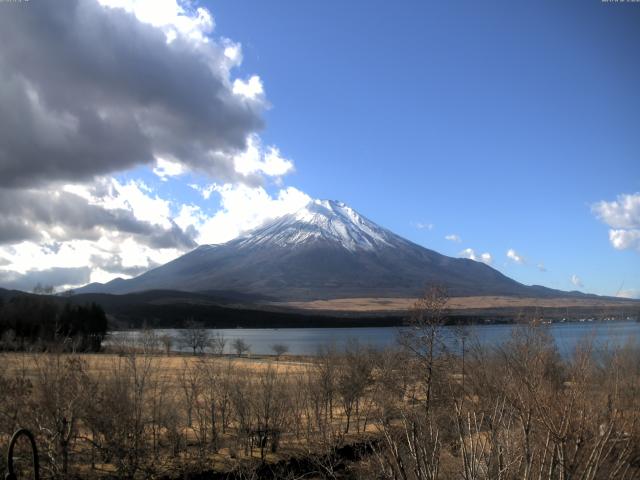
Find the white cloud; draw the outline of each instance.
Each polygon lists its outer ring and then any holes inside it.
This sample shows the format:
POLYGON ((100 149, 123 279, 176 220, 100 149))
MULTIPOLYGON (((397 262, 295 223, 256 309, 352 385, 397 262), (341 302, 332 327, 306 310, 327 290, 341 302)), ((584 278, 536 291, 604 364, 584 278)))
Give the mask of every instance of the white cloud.
POLYGON ((491 254, 487 252, 477 255, 474 250, 470 248, 467 248, 459 253, 459 256, 487 264, 487 265, 491 265, 493 261, 493 258, 491 254))
MULTIPOLYGON (((90 184, 70 184, 57 191, 31 192, 25 201, 38 216, 22 217, 40 231, 40 237, 27 236, 21 241, 0 245, 0 257, 5 259, 0 267, 0 281, 22 285, 40 277, 51 280, 69 281, 71 271, 58 269, 75 269, 80 273, 86 272, 89 281, 107 281, 119 276, 127 278, 154 265, 167 262, 195 246, 194 239, 184 232, 190 227, 186 219, 189 212, 183 205, 177 218, 183 225, 179 226, 172 218, 172 202, 159 197, 142 181, 130 181, 124 184, 113 178, 101 178, 90 184), (49 199, 45 204, 41 202, 42 197, 49 199)), ((73 287, 78 285, 65 283, 56 287, 73 287)))
MULTIPOLYGON (((107 271, 100 268, 96 268, 92 270, 90 277, 90 283, 98 282, 99 283, 106 283, 117 278, 128 278, 128 276, 107 271)), ((72 286, 68 288, 76 288, 79 286, 72 286)), ((65 290, 67 288, 61 288, 61 290, 65 290)))
MULTIPOLYGON (((0 71, 6 74, 0 84, 2 101, 0 105, 0 156, 7 160, 0 163, 0 185, 10 187, 37 186, 54 181, 69 182, 90 181, 95 175, 109 175, 142 165, 153 166, 158 157, 183 164, 184 169, 204 173, 217 181, 259 183, 255 175, 245 178, 233 170, 233 157, 246 148, 246 139, 264 127, 262 114, 268 105, 260 76, 254 75, 241 79, 231 75, 242 59, 240 44, 213 35, 214 20, 207 8, 194 8, 191 0, 102 0, 98 3, 90 1, 70 2, 63 15, 58 15, 58 7, 51 2, 36 2, 27 14, 21 9, 13 9, 0 17, 0 71), (24 136, 29 135, 28 141, 10 141, 18 135, 24 136), (131 38, 135 38, 136 48, 131 48, 131 38), (55 67, 56 76, 49 75, 55 67)), ((284 168, 283 163, 270 158, 268 164, 280 172, 284 168)))
POLYGON ((572 284, 577 287, 581 288, 585 286, 584 285, 581 279, 575 274, 573 274, 570 279, 572 284))
POLYGON ((124 184, 115 179, 110 179, 109 183, 112 189, 110 194, 100 199, 96 199, 96 203, 108 209, 114 209, 118 208, 128 210, 132 212, 136 219, 166 228, 170 228, 171 224, 170 220, 171 214, 170 201, 162 199, 158 195, 153 196, 149 195, 150 191, 148 186, 142 181, 130 181, 124 184))
POLYGON ((456 234, 449 234, 444 237, 446 240, 451 241, 457 243, 461 243, 462 240, 460 236, 456 234))
POLYGON ((488 265, 491 265, 493 260, 492 256, 490 253, 487 252, 483 253, 482 253, 479 260, 488 265))
POLYGON ((144 266, 148 266, 151 264, 163 264, 172 260, 184 252, 173 248, 161 249, 150 248, 137 242, 131 238, 126 238, 124 241, 109 245, 112 249, 115 247, 115 251, 121 255, 123 267, 144 266))
POLYGON ((629 289, 625 290, 622 290, 618 292, 616 296, 622 298, 636 299, 640 299, 640 289, 629 289))
POLYGON ((618 250, 634 249, 640 251, 640 193, 633 194, 624 194, 618 195, 617 199, 611 202, 603 201, 598 202, 592 206, 592 212, 602 221, 610 227, 609 234, 609 240, 613 247, 618 250))
POLYGON ((612 228, 627 229, 640 229, 640 192, 633 194, 624 194, 618 195, 617 200, 609 202, 603 201, 598 202, 592 206, 592 210, 597 216, 601 220, 612 228))
POLYGON ((180 230, 169 218, 169 202, 152 197, 148 186, 140 182, 133 182, 128 186, 133 195, 128 196, 119 194, 112 179, 101 179, 90 185, 77 186, 67 185, 61 188, 21 189, 10 191, 0 188, 0 244, 8 245, 20 243, 24 241, 61 242, 75 239, 96 240, 105 232, 113 232, 137 237, 141 242, 160 248, 171 246, 186 248, 194 246, 193 239, 180 230), (156 209, 153 213, 162 213, 161 208, 166 208, 165 214, 158 217, 144 214, 144 209, 156 209), (137 204, 144 207, 134 213, 137 204))
POLYGON ((247 141, 247 149, 234 157, 234 166, 236 171, 243 175, 248 175, 257 173, 261 173, 273 177, 279 177, 291 172, 294 167, 292 161, 282 157, 279 150, 273 146, 263 148, 260 140, 257 135, 251 135, 247 141))
POLYGON ((153 173, 160 177, 164 182, 170 177, 180 176, 185 173, 185 167, 180 163, 161 158, 156 158, 156 165, 153 169, 153 173))
POLYGON ((422 230, 433 230, 434 226, 434 224, 430 223, 417 222, 415 225, 416 228, 422 230))
POLYGON ((506 254, 507 257, 514 262, 518 264, 523 264, 526 262, 525 261, 524 257, 519 254, 513 249, 509 249, 506 254))
POLYGON ((10 266, 6 270, 23 274, 33 269, 44 270, 62 266, 69 268, 81 267, 86 265, 89 259, 85 247, 90 246, 91 242, 80 240, 71 240, 73 241, 64 242, 56 249, 43 248, 43 246, 35 242, 27 241, 7 247, 3 247, 3 256, 9 260, 10 266))
POLYGON ((168 44, 179 35, 194 42, 207 43, 207 35, 213 31, 215 21, 209 11, 204 8, 198 8, 194 10, 185 9, 184 5, 175 0, 97 0, 101 5, 113 8, 121 8, 128 12, 133 13, 140 22, 146 23, 163 30, 166 34, 168 44))
POLYGON ((542 272, 546 272, 547 270, 547 269, 544 264, 545 263, 540 262, 542 263, 538 263, 537 266, 538 270, 542 272))
POLYGON ((241 65, 242 61, 242 51, 240 43, 234 43, 227 39, 224 51, 225 57, 235 66, 241 65))
POLYGON ((30 291, 37 285, 50 286, 58 287, 57 290, 65 289, 76 286, 86 284, 89 278, 90 269, 87 267, 55 267, 57 268, 31 270, 24 273, 0 270, 0 283, 6 288, 30 291))
POLYGON ((307 204, 312 199, 303 192, 293 187, 279 190, 276 196, 271 197, 263 187, 251 188, 244 185, 236 185, 226 184, 213 187, 221 197, 220 203, 221 207, 216 213, 199 224, 197 241, 201 244, 213 244, 226 242, 251 229, 258 227, 266 221, 288 213, 293 213, 307 204))
POLYGON ((196 205, 190 204, 185 204, 181 206, 178 216, 177 215, 173 220, 181 229, 186 231, 190 227, 196 228, 205 221, 207 217, 202 212, 200 207, 196 205))
MULTIPOLYGON (((1 43, 0 70, 14 80, 2 83, 4 99, 17 99, 32 123, 15 131, 27 136, 19 142, 0 142, 0 157, 12 159, 0 176, 0 278, 27 281, 41 273, 68 281, 72 274, 55 268, 75 269, 79 276, 89 271, 90 281, 107 281, 119 276, 126 278, 138 272, 172 260, 194 246, 196 237, 202 244, 223 242, 270 219, 302 207, 311 198, 293 187, 281 188, 271 195, 261 186, 266 176, 280 186, 281 177, 293 171, 295 165, 274 146, 263 146, 257 132, 265 125, 261 115, 268 106, 262 81, 257 74, 237 79, 230 72, 242 62, 242 45, 225 38, 213 38, 214 18, 206 8, 194 8, 188 0, 98 0, 103 7, 92 2, 75 2, 65 16, 50 15, 57 7, 49 2, 38 2, 30 16, 13 13, 0 19, 0 37, 18 40, 1 43), (171 182, 181 175, 207 175, 190 181, 205 201, 192 204, 162 196, 141 180, 119 180, 109 175, 144 165, 163 181, 171 182), (67 63, 68 39, 82 43, 82 51, 67 63), (220 195, 220 208, 212 214, 206 204, 214 192, 220 195), (135 36, 137 48, 127 48, 127 38, 135 36), (50 65, 63 65, 53 80, 50 65), (23 149, 12 153, 5 149, 16 145, 23 149), (101 35, 103 31, 121 32, 117 35, 101 35), (50 39, 66 38, 58 44, 50 39), (138 65, 134 70, 121 66, 138 65), (19 197, 19 208, 12 204, 19 197)), ((21 112, 6 101, 0 104, 4 127, 13 125, 21 112)), ((1 127, 0 137, 11 139, 15 132, 1 127)))
POLYGON ((609 238, 610 242, 615 249, 620 250, 634 249, 640 251, 640 229, 631 229, 627 230, 623 229, 609 229, 609 238))
POLYGON ((465 249, 459 253, 459 256, 470 259, 475 260, 476 260, 475 250, 474 252, 474 250, 470 248, 467 248, 465 249))
MULTIPOLYGON (((10 278, 17 275, 27 275, 36 279, 32 283, 36 283, 38 271, 46 272, 61 267, 88 270, 88 281, 93 282, 97 281, 105 282, 118 277, 129 278, 133 276, 124 272, 133 267, 140 267, 140 272, 156 264, 163 264, 175 258, 184 251, 173 248, 153 248, 143 244, 130 237, 126 238, 119 234, 105 233, 98 241, 74 240, 63 242, 55 248, 43 248, 43 245, 35 242, 25 242, 9 247, 0 247, 3 254, 10 262, 8 267, 0 269, 0 278, 10 278), (111 259, 117 256, 121 258, 121 270, 106 271, 97 265, 96 259, 111 259)), ((80 285, 64 283, 55 286, 59 288, 72 288, 80 285)))
POLYGON ((232 91, 236 95, 252 100, 260 99, 264 93, 263 85, 259 76, 253 75, 246 81, 239 79, 234 80, 232 91))
MULTIPOLYGON (((108 281, 117 277, 130 278, 130 274, 125 273, 126 269, 133 267, 147 268, 153 264, 166 263, 179 255, 183 251, 173 248, 154 248, 143 244, 131 237, 127 237, 121 234, 112 232, 105 232, 101 238, 96 241, 90 240, 71 240, 54 244, 47 246, 39 243, 28 241, 10 246, 0 247, 0 251, 10 262, 9 266, 0 270, 0 278, 9 278, 16 275, 27 275, 37 279, 37 271, 45 272, 62 267, 69 269, 88 269, 88 281, 108 281), (111 259, 117 256, 121 261, 121 270, 105 271, 98 266, 101 260, 111 259)), ((61 287, 76 287, 77 285, 65 283, 54 286, 61 287)))
POLYGON ((217 184, 211 184, 206 186, 202 186, 197 184, 189 184, 189 188, 190 187, 200 193, 202 197, 206 200, 208 200, 213 192, 215 191, 216 185, 217 184))

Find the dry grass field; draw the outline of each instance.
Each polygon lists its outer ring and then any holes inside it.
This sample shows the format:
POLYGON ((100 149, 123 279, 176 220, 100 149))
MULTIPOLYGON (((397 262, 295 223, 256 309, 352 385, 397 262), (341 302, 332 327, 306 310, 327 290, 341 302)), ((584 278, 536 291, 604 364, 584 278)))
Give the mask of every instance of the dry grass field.
MULTIPOLYGON (((151 362, 154 370, 160 371, 173 387, 177 388, 182 374, 187 369, 193 369, 205 362, 213 368, 225 368, 231 365, 234 369, 250 372, 260 373, 271 369, 280 375, 299 375, 311 365, 306 357, 287 356, 278 360, 270 356, 240 357, 229 355, 223 357, 182 354, 173 353, 169 356, 159 353, 151 355, 140 354, 136 355, 151 362)), ((46 354, 40 353, 18 352, 5 352, 0 354, 0 361, 5 375, 10 376, 20 375, 32 381, 36 379, 41 369, 43 363, 48 361, 46 354)), ((121 353, 85 353, 79 354, 63 353, 56 356, 56 361, 67 362, 72 359, 81 359, 86 373, 90 375, 101 376, 110 375, 118 365, 129 358, 121 353)))
POLYGON ((431 480, 455 478, 466 480, 567 479, 604 480, 640 478, 640 352, 632 346, 597 353, 586 343, 569 359, 561 359, 545 329, 534 325, 518 329, 511 340, 497 348, 472 347, 461 356, 441 351, 438 317, 426 313, 431 307, 425 303, 425 309, 401 342, 401 349, 374 351, 352 344, 344 352, 326 351, 313 357, 249 358, 144 353, 139 346, 116 353, 93 354, 0 352, 0 450, 4 451, 11 433, 20 426, 34 431, 40 449, 43 478, 182 478, 201 473, 207 478, 252 479, 265 478, 431 480), (364 448, 356 456, 353 445, 364 448))
MULTIPOLYGON (((449 298, 446 307, 452 310, 486 309, 501 308, 526 308, 530 307, 547 308, 558 308, 589 307, 598 308, 619 307, 640 308, 637 301, 623 299, 615 300, 604 298, 528 298, 501 296, 473 296, 471 297, 455 297, 449 298)), ((304 310, 325 311, 360 312, 371 312, 408 311, 416 302, 417 298, 348 298, 344 299, 319 300, 304 302, 296 302, 276 303, 276 305, 286 306, 304 310)))
MULTIPOLYGON (((56 477, 73 474, 85 477, 176 476, 185 471, 235 471, 259 461, 274 463, 293 456, 318 456, 332 445, 356 442, 375 428, 367 417, 372 404, 359 403, 364 392, 345 393, 354 389, 343 378, 346 404, 336 397, 328 401, 325 393, 315 391, 322 365, 303 357, 248 357, 143 353, 134 347, 130 352, 91 354, 9 352, 0 353, 0 388, 5 396, 0 401, 0 447, 4 448, 12 431, 25 426, 34 432, 45 455, 46 475, 56 477)), ((326 359, 331 370, 330 389, 335 390, 338 357, 331 353, 326 359)), ((355 381, 355 388, 366 389, 368 385, 355 381)), ((364 350, 356 355, 364 360, 364 350)))

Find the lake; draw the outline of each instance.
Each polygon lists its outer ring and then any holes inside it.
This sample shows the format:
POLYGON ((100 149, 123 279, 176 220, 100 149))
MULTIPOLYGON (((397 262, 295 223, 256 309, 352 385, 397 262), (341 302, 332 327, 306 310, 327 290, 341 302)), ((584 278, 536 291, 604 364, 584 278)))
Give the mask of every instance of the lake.
MULTIPOLYGON (((360 344, 380 348, 393 346, 396 342, 400 328, 392 327, 378 327, 376 328, 297 328, 275 329, 219 329, 211 330, 212 334, 218 333, 224 336, 227 341, 225 352, 232 353, 230 345, 233 340, 242 339, 250 345, 252 354, 273 354, 271 347, 275 344, 285 344, 290 354, 308 355, 317 353, 319 348, 333 345, 340 350, 350 341, 356 341, 360 344)), ((597 345, 621 346, 630 341, 637 342, 640 338, 640 322, 629 321, 605 321, 556 323, 539 326, 548 330, 554 339, 562 356, 570 355, 581 340, 592 337, 597 345)), ((485 345, 498 345, 509 339, 514 328, 523 328, 518 325, 497 324, 499 325, 474 325, 464 327, 469 342, 477 341, 485 345)), ((446 342, 451 349, 459 348, 460 343, 454 327, 443 327, 446 342)), ((178 344, 178 329, 159 329, 154 331, 159 335, 167 334, 175 337, 173 349, 177 351, 190 351, 178 344)), ((142 331, 126 331, 112 332, 112 336, 119 337, 124 336, 132 340, 137 339, 142 331)))

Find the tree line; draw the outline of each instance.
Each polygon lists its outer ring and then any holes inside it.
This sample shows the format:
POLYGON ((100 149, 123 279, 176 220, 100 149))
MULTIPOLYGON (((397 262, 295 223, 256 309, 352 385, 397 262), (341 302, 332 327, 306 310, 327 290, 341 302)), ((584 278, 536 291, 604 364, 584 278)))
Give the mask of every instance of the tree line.
POLYGON ((81 352, 90 351, 99 351, 103 340, 107 332, 107 318, 103 309, 95 303, 84 305, 71 304, 68 300, 50 296, 30 295, 17 295, 6 299, 0 298, 0 350, 44 350, 53 345, 63 345, 65 349, 81 352))

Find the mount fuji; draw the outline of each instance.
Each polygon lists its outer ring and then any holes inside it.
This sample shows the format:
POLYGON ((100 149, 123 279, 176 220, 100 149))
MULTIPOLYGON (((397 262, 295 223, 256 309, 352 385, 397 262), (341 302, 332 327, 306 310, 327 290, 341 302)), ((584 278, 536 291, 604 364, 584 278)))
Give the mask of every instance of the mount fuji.
POLYGON ((190 292, 225 291, 264 296, 282 301, 352 298, 357 297, 415 297, 421 294, 427 284, 444 285, 451 296, 494 295, 540 297, 565 296, 569 294, 537 286, 526 286, 509 278, 487 265, 468 259, 448 257, 413 243, 374 223, 343 203, 335 201, 313 200, 297 212, 285 215, 224 244, 202 246, 164 265, 131 279, 117 279, 105 284, 91 284, 79 289, 78 293, 104 293, 121 294, 153 290, 176 290, 190 292))

